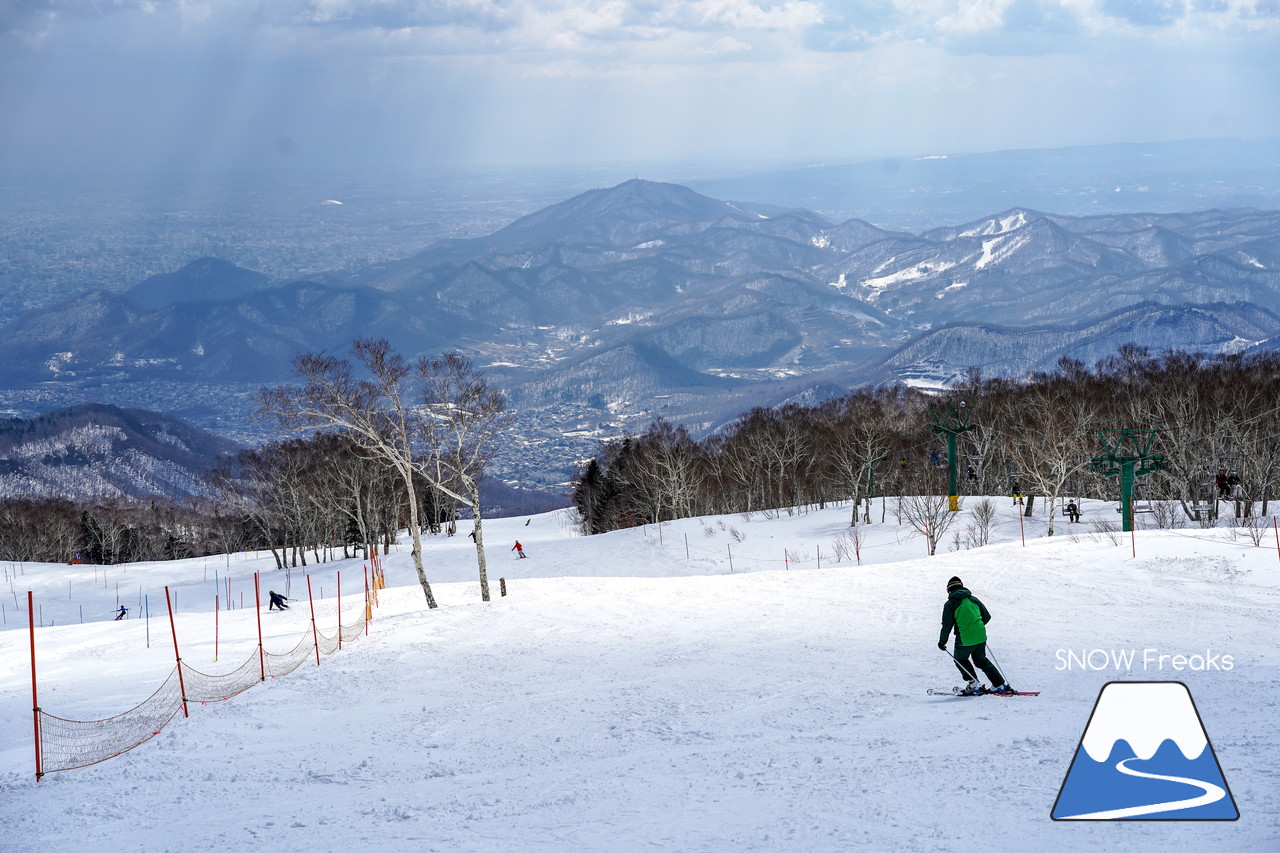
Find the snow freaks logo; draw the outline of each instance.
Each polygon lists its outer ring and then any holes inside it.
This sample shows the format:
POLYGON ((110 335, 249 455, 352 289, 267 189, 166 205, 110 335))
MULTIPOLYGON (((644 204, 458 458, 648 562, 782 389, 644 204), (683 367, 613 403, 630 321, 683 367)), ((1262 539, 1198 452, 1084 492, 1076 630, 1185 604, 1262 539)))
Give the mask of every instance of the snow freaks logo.
POLYGON ((1096 671, 1111 669, 1128 672, 1137 667, 1144 671, 1230 671, 1235 667, 1234 657, 1206 650, 1203 654, 1181 654, 1161 653, 1159 649, 1108 649, 1096 648, 1091 650, 1056 650, 1055 657, 1058 663, 1054 667, 1059 671, 1083 670, 1096 671))
POLYGON ((1102 688, 1050 816, 1055 820, 1237 820, 1239 814, 1188 688, 1181 682, 1110 682, 1102 688))

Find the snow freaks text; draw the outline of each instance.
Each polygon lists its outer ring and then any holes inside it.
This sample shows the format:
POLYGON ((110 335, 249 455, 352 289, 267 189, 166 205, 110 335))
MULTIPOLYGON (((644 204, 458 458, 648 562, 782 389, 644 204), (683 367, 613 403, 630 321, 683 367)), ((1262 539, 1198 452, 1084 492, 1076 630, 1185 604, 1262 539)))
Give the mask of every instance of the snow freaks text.
POLYGON ((1096 648, 1091 650, 1074 650, 1058 649, 1055 655, 1058 662, 1054 669, 1061 671, 1083 670, 1090 671, 1113 670, 1131 672, 1136 668, 1142 671, 1231 671, 1234 667, 1233 656, 1207 650, 1203 653, 1187 654, 1162 653, 1159 649, 1106 649, 1096 648))

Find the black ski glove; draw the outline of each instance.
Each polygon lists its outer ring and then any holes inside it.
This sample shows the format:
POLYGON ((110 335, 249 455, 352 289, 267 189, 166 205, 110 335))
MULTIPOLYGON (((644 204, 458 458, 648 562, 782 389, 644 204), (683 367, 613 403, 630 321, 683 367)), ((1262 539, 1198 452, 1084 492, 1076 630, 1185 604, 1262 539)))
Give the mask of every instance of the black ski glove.
POLYGON ((945 641, 940 641, 937 645, 940 650, 946 651, 946 645, 945 641))

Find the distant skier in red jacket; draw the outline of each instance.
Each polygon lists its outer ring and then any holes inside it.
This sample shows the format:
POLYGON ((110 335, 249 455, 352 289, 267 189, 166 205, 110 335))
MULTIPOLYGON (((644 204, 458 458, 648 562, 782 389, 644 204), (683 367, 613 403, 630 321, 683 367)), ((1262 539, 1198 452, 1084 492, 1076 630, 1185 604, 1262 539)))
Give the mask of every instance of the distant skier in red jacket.
POLYGON ((512 550, 516 551, 520 559, 527 557, 524 553, 522 545, 517 539, 511 551, 512 550))

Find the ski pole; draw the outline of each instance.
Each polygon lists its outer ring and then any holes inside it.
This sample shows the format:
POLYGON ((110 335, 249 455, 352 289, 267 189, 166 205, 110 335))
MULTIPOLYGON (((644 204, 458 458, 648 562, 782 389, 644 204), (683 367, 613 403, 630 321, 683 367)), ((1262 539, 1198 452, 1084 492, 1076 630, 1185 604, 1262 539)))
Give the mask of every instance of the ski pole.
POLYGON ((959 660, 954 654, 946 652, 944 648, 943 652, 947 654, 962 676, 967 681, 978 682, 981 680, 978 666, 971 659, 959 660))
POLYGON ((972 675, 966 675, 963 666, 973 666, 967 661, 962 665, 960 661, 950 652, 945 649, 939 649, 940 652, 947 656, 952 663, 960 672, 960 674, 968 680, 976 680, 977 676, 976 668, 972 669, 972 675))
POLYGON ((1006 684, 1010 683, 1009 674, 999 662, 988 643, 986 649, 987 653, 1004 679, 1004 683, 1006 684))

